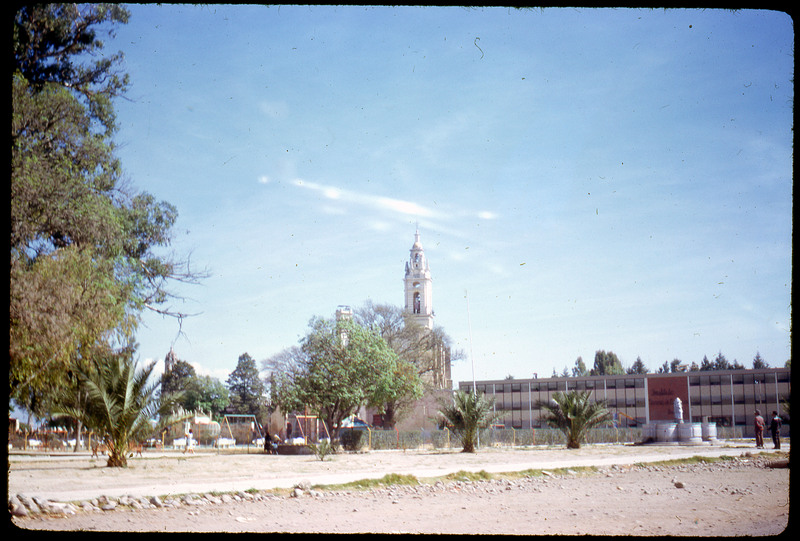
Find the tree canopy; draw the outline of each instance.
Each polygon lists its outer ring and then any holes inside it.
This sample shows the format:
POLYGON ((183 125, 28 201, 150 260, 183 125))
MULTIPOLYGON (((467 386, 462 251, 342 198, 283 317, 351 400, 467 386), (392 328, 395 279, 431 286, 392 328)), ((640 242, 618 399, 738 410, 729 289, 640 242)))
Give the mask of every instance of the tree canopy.
POLYGON ((238 414, 251 414, 259 417, 265 412, 266 404, 264 383, 261 379, 255 360, 246 352, 239 356, 236 368, 229 376, 226 383, 229 393, 231 411, 238 414))
POLYGON ((76 396, 73 388, 58 393, 58 405, 52 413, 64 415, 77 419, 103 439, 108 448, 108 467, 123 467, 127 465, 126 455, 131 444, 144 439, 160 429, 181 419, 173 413, 175 400, 180 398, 179 393, 158 393, 158 383, 150 380, 155 363, 150 363, 140 370, 130 354, 112 354, 112 356, 96 361, 92 371, 79 371, 80 391, 86 395, 84 400, 76 396))
POLYGON ((567 439, 567 448, 576 449, 580 447, 589 429, 600 425, 608 421, 611 417, 604 400, 592 400, 592 391, 572 391, 566 392, 558 391, 553 393, 551 401, 537 401, 537 407, 542 409, 542 418, 549 426, 560 429, 565 435, 567 439))
POLYGON ((150 309, 181 318, 186 316, 162 307, 172 295, 166 287, 172 280, 194 282, 203 276, 191 270, 189 264, 161 251, 169 245, 177 216, 175 207, 144 192, 134 191, 124 180, 113 137, 117 129, 113 101, 127 91, 129 77, 120 71, 121 53, 104 56, 102 35, 112 35, 116 25, 126 23, 130 14, 124 8, 110 4, 26 4, 15 13, 12 34, 11 216, 10 277, 10 397, 29 409, 38 398, 61 386, 74 368, 88 369, 90 357, 110 344, 130 349, 142 309, 150 309))
POLYGON ((309 322, 309 330, 298 346, 287 349, 265 361, 265 367, 271 371, 270 382, 272 402, 284 412, 309 411, 324 420, 329 429, 337 433, 343 420, 353 414, 362 406, 379 407, 405 393, 419 393, 419 379, 412 366, 399 358, 375 328, 366 328, 347 318, 339 320, 316 317, 309 322))
POLYGON ((495 409, 495 401, 493 397, 488 397, 484 394, 459 390, 454 393, 451 401, 440 398, 438 412, 441 424, 449 426, 461 441, 462 447, 462 452, 470 453, 474 452, 480 429, 487 427, 496 420, 500 419, 505 413, 502 409, 495 409))
POLYGON ((595 355, 594 365, 590 372, 590 375, 613 375, 624 374, 624 369, 616 354, 610 351, 598 350, 595 355))
MULTIPOLYGON (((450 346, 451 340, 441 327, 427 328, 419 324, 399 307, 387 304, 375 304, 368 300, 363 306, 355 310, 353 317, 355 322, 363 327, 376 329, 387 344, 404 363, 401 370, 413 370, 419 378, 422 390, 442 388, 445 383, 441 378, 444 363, 461 358, 462 352, 453 352, 450 346)), ((391 428, 409 412, 420 395, 416 392, 398 394, 383 405, 384 416, 383 425, 391 428)))

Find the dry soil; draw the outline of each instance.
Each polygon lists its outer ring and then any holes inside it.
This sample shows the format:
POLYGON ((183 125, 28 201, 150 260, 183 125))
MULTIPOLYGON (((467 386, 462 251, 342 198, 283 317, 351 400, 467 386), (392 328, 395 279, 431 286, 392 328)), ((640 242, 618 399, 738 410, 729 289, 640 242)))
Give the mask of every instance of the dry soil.
POLYGON ((453 451, 376 451, 331 456, 322 461, 313 456, 278 456, 261 454, 254 448, 250 454, 222 454, 200 450, 195 455, 149 451, 130 460, 128 469, 105 468, 105 460, 83 455, 48 456, 15 454, 9 456, 9 497, 19 495, 57 502, 74 502, 74 514, 13 517, 11 527, 23 530, 169 532, 268 532, 474 534, 546 535, 563 534, 669 536, 769 536, 783 533, 789 526, 789 468, 773 468, 777 458, 788 459, 788 445, 778 454, 763 455, 751 446, 723 444, 710 446, 589 445, 584 448, 484 449, 470 455, 453 451), (391 473, 413 477, 419 484, 378 486, 361 490, 344 484, 361 479, 378 479, 391 473), (139 509, 120 504, 108 512, 96 509, 106 498, 115 501, 124 496, 145 501, 155 495, 162 507, 139 509), (664 465, 662 461, 696 456, 732 458, 696 464, 664 465), (82 511, 79 505, 93 503, 96 510, 82 511), (504 475, 500 472, 525 472, 521 475, 504 475))

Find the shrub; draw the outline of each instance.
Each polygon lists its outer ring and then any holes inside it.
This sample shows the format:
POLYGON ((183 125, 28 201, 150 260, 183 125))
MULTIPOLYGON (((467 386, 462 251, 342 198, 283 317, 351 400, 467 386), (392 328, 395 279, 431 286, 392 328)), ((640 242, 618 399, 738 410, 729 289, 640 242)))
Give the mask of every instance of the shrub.
POLYGON ((344 450, 353 452, 358 451, 363 447, 364 441, 363 434, 365 433, 361 430, 342 430, 340 433, 340 442, 344 450))

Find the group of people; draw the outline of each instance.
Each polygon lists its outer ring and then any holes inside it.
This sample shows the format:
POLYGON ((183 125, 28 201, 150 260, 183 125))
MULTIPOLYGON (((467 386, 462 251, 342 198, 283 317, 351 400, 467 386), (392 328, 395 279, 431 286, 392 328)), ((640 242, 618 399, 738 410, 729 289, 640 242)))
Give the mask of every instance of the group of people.
MULTIPOLYGON (((769 429, 770 429, 775 450, 776 449, 780 449, 780 436, 781 420, 777 411, 773 411, 769 429)), ((765 420, 761 415, 759 410, 756 410, 754 422, 756 445, 757 448, 764 448, 763 433, 765 426, 765 420)))

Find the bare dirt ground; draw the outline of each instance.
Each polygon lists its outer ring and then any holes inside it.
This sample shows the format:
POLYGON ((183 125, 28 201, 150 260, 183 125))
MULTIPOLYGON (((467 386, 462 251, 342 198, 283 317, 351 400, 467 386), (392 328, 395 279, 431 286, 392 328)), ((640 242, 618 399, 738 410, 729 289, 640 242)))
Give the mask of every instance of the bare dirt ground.
POLYGON ((9 497, 23 496, 56 502, 72 502, 76 511, 62 515, 40 514, 11 518, 12 527, 19 530, 173 532, 394 533, 524 535, 762 536, 781 534, 789 525, 789 469, 769 467, 777 459, 789 459, 789 444, 778 454, 761 455, 752 447, 721 444, 712 446, 589 445, 574 451, 562 447, 523 449, 482 449, 473 455, 450 451, 376 451, 354 454, 338 454, 321 461, 313 456, 279 456, 259 454, 221 454, 199 450, 195 455, 149 451, 130 460, 128 469, 105 469, 105 460, 82 455, 42 457, 11 454, 9 458, 9 497), (359 489, 341 484, 363 479, 379 479, 388 474, 410 475, 420 483, 359 489), (656 462, 694 456, 724 456, 736 459, 697 464, 660 465, 656 462), (115 510, 99 510, 107 499, 117 504, 115 510), (128 500, 144 501, 144 506, 119 504, 128 500), (485 475, 469 477, 466 472, 481 472, 485 475), (525 475, 504 475, 500 472, 521 472, 525 475))

